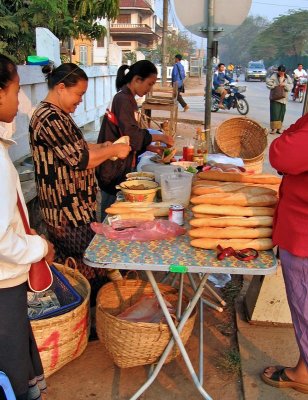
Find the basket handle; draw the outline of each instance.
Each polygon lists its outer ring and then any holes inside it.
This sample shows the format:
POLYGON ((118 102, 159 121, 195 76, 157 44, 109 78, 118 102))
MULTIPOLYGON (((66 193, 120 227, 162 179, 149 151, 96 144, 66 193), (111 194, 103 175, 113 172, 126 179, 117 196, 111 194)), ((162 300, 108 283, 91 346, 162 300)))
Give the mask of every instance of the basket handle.
POLYGON ((78 270, 78 268, 76 260, 72 257, 68 257, 65 261, 64 268, 64 273, 66 273, 66 268, 71 268, 69 269, 73 270, 73 278, 76 278, 76 273, 78 270))
POLYGON ((128 280, 128 277, 130 273, 134 273, 135 274, 135 278, 136 280, 140 280, 139 275, 137 271, 138 270, 129 270, 125 276, 123 280, 123 284, 125 285, 127 280, 128 280))

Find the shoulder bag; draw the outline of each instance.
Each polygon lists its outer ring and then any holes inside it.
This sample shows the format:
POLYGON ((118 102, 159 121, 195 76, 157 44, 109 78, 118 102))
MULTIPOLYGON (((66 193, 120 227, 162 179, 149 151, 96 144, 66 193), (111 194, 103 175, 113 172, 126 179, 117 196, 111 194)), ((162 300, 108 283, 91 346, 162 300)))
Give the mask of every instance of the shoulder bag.
MULTIPOLYGON (((117 194, 116 186, 125 180, 127 173, 131 172, 135 165, 135 152, 131 151, 125 159, 107 160, 99 165, 96 169, 96 176, 100 189, 111 194, 117 194)), ((98 138, 98 143, 103 143, 107 141, 116 142, 123 134, 120 129, 115 114, 107 109, 103 119, 98 138)))
MULTIPOLYGON (((37 262, 31 264, 28 277, 28 285, 30 290, 34 292, 41 292, 46 290, 52 285, 53 281, 53 276, 50 268, 45 259, 43 259, 37 262)), ((22 219, 26 234, 32 235, 25 213, 18 193, 17 191, 17 205, 22 219)))
POLYGON ((270 100, 273 101, 279 100, 284 98, 285 96, 285 91, 283 86, 277 86, 270 90, 270 100))
POLYGON ((183 79, 181 75, 180 69, 178 65, 179 64, 176 64, 180 78, 182 82, 182 87, 181 85, 178 89, 179 92, 184 93, 185 93, 185 89, 183 79))

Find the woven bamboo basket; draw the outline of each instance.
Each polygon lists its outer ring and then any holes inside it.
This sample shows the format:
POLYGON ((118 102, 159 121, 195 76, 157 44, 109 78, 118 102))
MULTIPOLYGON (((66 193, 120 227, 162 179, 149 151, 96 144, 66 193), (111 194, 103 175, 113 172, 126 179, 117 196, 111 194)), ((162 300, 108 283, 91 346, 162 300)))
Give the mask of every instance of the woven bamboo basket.
POLYGON ((252 171, 257 174, 262 173, 263 169, 264 157, 264 153, 263 153, 258 156, 254 158, 249 159, 245 159, 243 160, 245 167, 245 168, 248 172, 251 171, 252 171))
POLYGON ((32 328, 38 347, 44 370, 45 376, 48 377, 68 363, 82 354, 87 346, 90 326, 89 300, 90 294, 90 286, 87 280, 77 269, 73 269, 68 266, 68 259, 65 266, 60 264, 54 263, 55 267, 62 272, 68 281, 83 298, 82 303, 74 309, 64 314, 57 316, 40 320, 31 321, 32 328))
POLYGON ((243 159, 252 159, 264 153, 267 145, 267 130, 255 121, 247 118, 237 117, 225 121, 219 125, 216 131, 214 148, 219 151, 231 157, 239 157, 243 159))
MULTIPOLYGON (((151 364, 157 362, 171 338, 171 333, 167 323, 157 323, 129 322, 115 317, 120 313, 135 303, 142 295, 154 293, 150 283, 140 280, 128 280, 124 279, 123 281, 113 282, 104 285, 100 290, 97 297, 96 318, 96 327, 98 336, 116 365, 122 368, 151 364)), ((158 284, 159 288, 165 299, 175 305, 177 301, 177 290, 169 285, 158 284)), ((181 337, 184 344, 188 341, 193 329, 196 314, 195 312, 190 316, 181 333, 181 337)), ((166 360, 166 363, 171 361, 181 353, 176 344, 166 360)))

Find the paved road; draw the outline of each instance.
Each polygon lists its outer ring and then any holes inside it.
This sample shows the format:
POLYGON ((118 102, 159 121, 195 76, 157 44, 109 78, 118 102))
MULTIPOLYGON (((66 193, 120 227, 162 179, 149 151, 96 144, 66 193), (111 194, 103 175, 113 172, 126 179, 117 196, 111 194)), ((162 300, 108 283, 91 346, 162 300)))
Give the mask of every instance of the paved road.
MULTIPOLYGON (((247 89, 244 94, 246 97, 249 104, 250 110, 247 116, 257 121, 263 126, 269 128, 269 92, 264 82, 255 81, 249 82, 244 82, 244 77, 240 76, 240 84, 246 85, 247 89)), ((200 116, 200 120, 204 120, 204 100, 203 96, 184 97, 190 107, 187 117, 191 114, 195 117, 200 116)), ((287 109, 284 124, 285 128, 297 120, 301 116, 303 105, 290 99, 287 105, 287 109)), ((236 109, 230 110, 220 110, 217 112, 211 114, 212 124, 215 126, 227 119, 233 116, 240 116, 236 109)))

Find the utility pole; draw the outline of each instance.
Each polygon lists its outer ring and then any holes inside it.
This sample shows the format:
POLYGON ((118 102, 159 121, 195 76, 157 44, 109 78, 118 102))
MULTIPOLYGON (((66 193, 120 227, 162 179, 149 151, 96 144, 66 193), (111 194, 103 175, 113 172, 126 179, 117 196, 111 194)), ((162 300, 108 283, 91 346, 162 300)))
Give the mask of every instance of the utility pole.
POLYGON ((214 0, 208 0, 208 6, 207 15, 208 19, 207 28, 207 63, 206 76, 205 99, 205 108, 204 125, 204 129, 206 134, 208 151, 209 153, 213 153, 213 147, 211 137, 211 100, 212 82, 213 50, 214 28, 214 0))
POLYGON ((167 45, 168 25, 168 0, 163 0, 163 27, 162 48, 162 86, 166 86, 167 82, 167 45))

